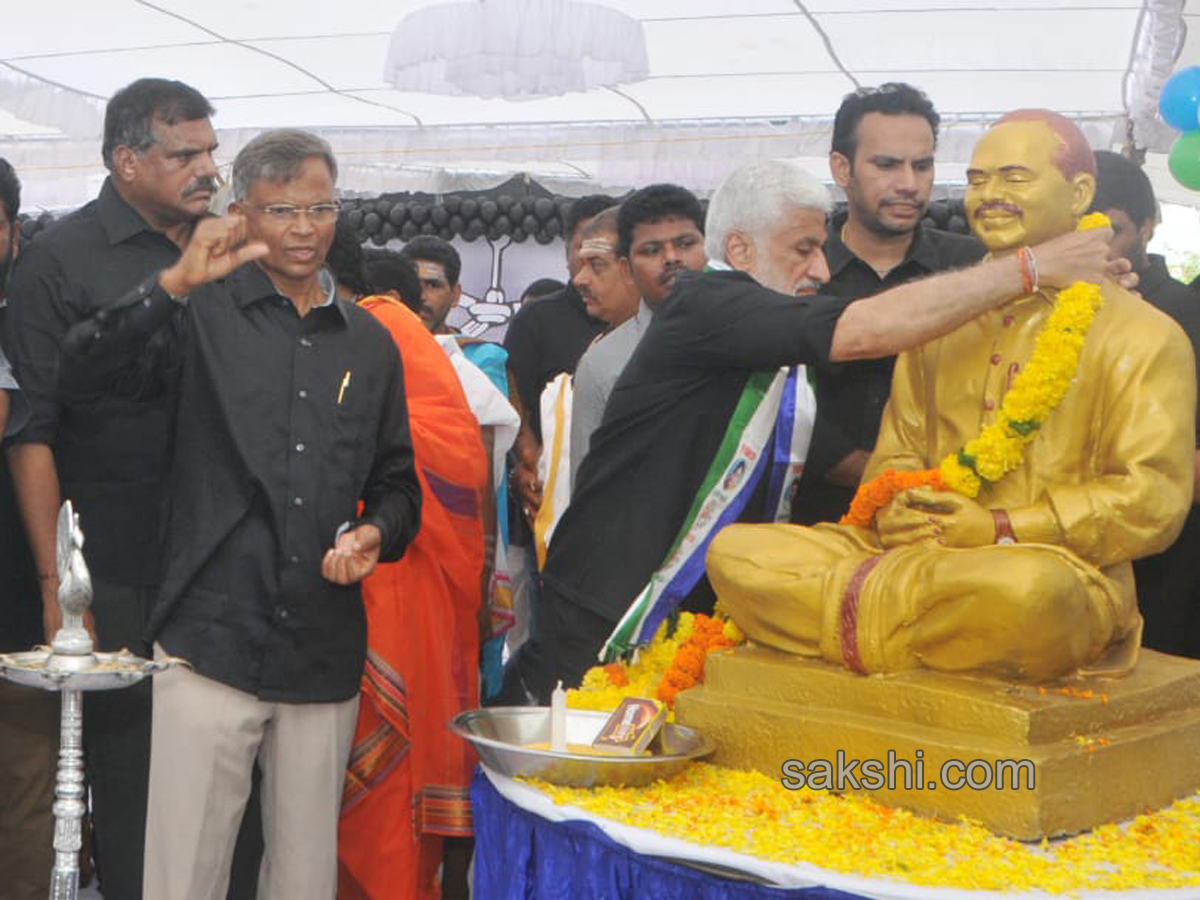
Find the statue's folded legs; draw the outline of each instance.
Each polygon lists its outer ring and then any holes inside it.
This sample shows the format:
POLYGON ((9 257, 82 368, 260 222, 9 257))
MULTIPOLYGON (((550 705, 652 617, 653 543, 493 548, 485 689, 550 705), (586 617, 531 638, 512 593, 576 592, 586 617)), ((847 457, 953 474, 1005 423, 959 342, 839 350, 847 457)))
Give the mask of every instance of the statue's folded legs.
POLYGON ((923 667, 948 672, 966 672, 1022 681, 1046 681, 1084 669, 1117 674, 1133 665, 1142 624, 1131 594, 1062 548, 1046 545, 998 545, 964 549, 946 548, 928 541, 883 552, 866 531, 843 526, 735 525, 722 530, 709 550, 708 573, 719 598, 751 640, 802 656, 817 656, 865 674, 923 667))

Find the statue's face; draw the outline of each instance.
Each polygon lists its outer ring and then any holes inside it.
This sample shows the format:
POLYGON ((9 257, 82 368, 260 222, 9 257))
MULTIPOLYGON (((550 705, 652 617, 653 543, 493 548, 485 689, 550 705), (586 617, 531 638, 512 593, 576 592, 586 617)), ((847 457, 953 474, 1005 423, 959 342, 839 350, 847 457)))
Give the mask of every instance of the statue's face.
POLYGON ((993 127, 977 143, 967 175, 968 185, 964 199, 967 216, 975 235, 993 252, 1015 249, 1023 245, 1033 245, 1073 230, 1078 219, 1086 210, 1096 189, 1094 177, 1083 171, 1067 180, 1053 161, 1061 140, 1045 123, 1037 121, 1013 121, 993 127))

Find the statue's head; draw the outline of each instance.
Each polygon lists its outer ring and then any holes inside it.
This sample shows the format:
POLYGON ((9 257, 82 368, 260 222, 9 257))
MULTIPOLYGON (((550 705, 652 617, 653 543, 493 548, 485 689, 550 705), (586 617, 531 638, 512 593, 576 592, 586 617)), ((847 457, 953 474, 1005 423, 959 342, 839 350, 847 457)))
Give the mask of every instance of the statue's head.
POLYGON ((966 215, 976 236, 994 253, 1036 244, 1074 229, 1079 218, 1087 211, 1095 192, 1095 158, 1084 136, 1070 120, 1050 110, 1028 109, 1009 113, 992 126, 977 143, 967 175, 968 185, 965 196, 966 215))

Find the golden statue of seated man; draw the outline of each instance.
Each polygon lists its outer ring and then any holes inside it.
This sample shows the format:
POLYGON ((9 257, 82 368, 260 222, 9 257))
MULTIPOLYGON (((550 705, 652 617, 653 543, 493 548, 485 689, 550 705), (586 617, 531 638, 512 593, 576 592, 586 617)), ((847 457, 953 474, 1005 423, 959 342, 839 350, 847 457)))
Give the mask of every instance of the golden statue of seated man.
MULTIPOLYGON (((1006 475, 983 480, 976 497, 927 485, 898 492, 866 525, 733 525, 719 533, 706 559, 711 583, 738 625, 757 643, 843 665, 860 673, 892 672, 916 667, 1041 682, 1076 673, 1123 674, 1136 662, 1141 630, 1130 560, 1167 548, 1180 529, 1192 496, 1195 393, 1194 358, 1186 336, 1173 321, 1115 283, 1103 283, 1075 368, 1059 376, 1065 391, 1012 461, 1006 475)), ((1095 193, 1094 159, 1082 134, 1068 120, 1049 111, 1027 110, 1007 115, 981 138, 972 156, 965 203, 972 229, 994 255, 1015 254, 1013 301, 897 359, 889 404, 865 480, 886 472, 931 469, 961 451, 1001 414, 1002 403, 1034 353, 1035 342, 1059 300, 1059 291, 1036 288, 1036 262, 1020 249, 1074 229, 1095 193)), ((1042 359, 1058 353, 1053 339, 1042 359)))

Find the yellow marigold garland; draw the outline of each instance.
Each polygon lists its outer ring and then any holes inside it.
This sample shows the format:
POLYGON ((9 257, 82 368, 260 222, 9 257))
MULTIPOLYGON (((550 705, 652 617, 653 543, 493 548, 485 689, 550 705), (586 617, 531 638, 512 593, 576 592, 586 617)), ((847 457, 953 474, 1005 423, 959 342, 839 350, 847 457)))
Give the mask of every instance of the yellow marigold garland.
MULTIPOLYGON (((1061 401, 1075 375, 1086 335, 1103 300, 1099 285, 1078 281, 1059 292, 1055 307, 1035 341, 1034 350, 1026 367, 1018 374, 1004 398, 997 419, 956 453, 948 455, 937 468, 900 473, 890 469, 860 486, 842 523, 869 528, 876 513, 890 502, 897 493, 912 487, 930 485, 940 490, 948 488, 968 497, 976 497, 985 483, 994 483, 1024 463, 1024 448, 1035 438, 1042 424, 1061 401)), ((1080 219, 1078 230, 1110 227, 1109 219, 1095 212, 1080 219)))

